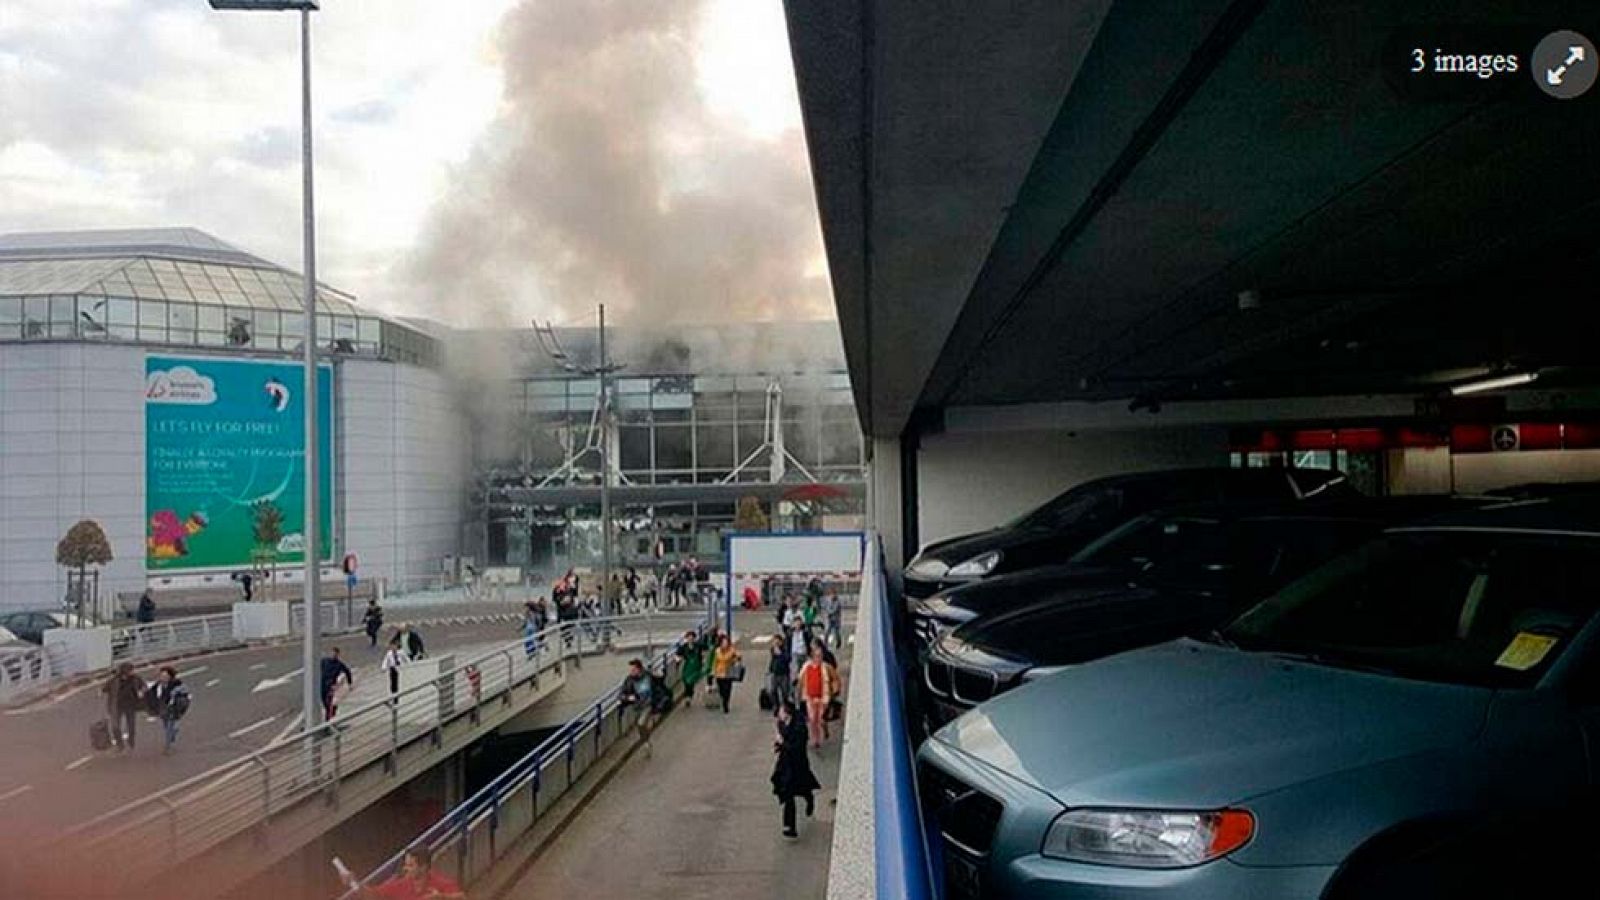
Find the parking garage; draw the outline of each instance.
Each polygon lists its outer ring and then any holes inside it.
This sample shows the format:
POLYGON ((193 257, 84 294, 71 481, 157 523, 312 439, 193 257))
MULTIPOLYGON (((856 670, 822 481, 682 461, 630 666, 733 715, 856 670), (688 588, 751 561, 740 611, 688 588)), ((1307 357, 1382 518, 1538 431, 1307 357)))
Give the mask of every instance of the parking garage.
POLYGON ((871 448, 870 519, 882 541, 887 696, 905 701, 875 735, 877 844, 853 863, 876 872, 875 896, 1463 896, 1512 869, 1481 862, 1538 857, 1517 829, 1573 823, 1569 798, 1593 796, 1596 711, 1582 677, 1595 632, 1585 573, 1567 566, 1594 550, 1588 484, 1600 480, 1600 385, 1585 330, 1597 258, 1589 222, 1600 199, 1600 100, 1574 86, 1593 57, 1594 11, 1583 3, 1268 3, 883 3, 786 5, 815 186, 857 409, 871 448), (1203 581, 1242 562, 1150 555, 1150 547, 1203 531, 1240 543, 1256 533, 1325 537, 1303 569, 1264 571, 1246 594, 1203 581), (1057 604, 984 628, 960 627, 946 668, 929 668, 915 617, 1018 598, 1057 604), (926 694, 959 695, 966 664, 1007 697, 957 706, 970 711, 930 739, 917 711, 926 694), (1229 489, 1251 470, 1339 473, 1341 500, 1229 489), (1317 607, 1316 578, 1348 591, 1358 576, 1367 601, 1286 649, 1273 641, 1317 607), (1460 66, 1427 64, 1469 52, 1517 58, 1521 73, 1460 78, 1460 66), (1324 822, 1285 824, 1268 795, 1330 805, 1324 822), (1139 566, 1112 589, 1072 568, 1109 559, 1139 566), (1204 754, 1250 760, 1265 773, 1238 788, 1204 754), (1381 637, 1353 634, 1382 600, 1403 604, 1381 637), (1539 739, 1479 727, 1478 716, 1514 716, 1539 739), (1037 534, 1070 523, 1083 532, 1034 556, 1037 534), (1370 782, 1354 787, 1310 761, 1332 756, 1370 782), (884 793, 882 779, 910 775, 915 752, 920 789, 884 793), (1097 508, 1099 532, 1130 528, 1096 549, 1082 510, 1097 508), (1017 678, 1022 634, 1043 675, 1017 678), (1094 732, 1071 740, 1036 723, 1053 719, 1094 732), (1191 710, 1234 706, 1228 688, 1252 699, 1205 722, 1191 710), (1275 649, 1283 670, 1236 670, 1275 649), (1383 779, 1437 779, 1429 795, 1383 779), (1136 728, 1128 704, 1168 717, 1136 728), (1078 640, 1112 627, 1144 638, 1078 640), (1193 754, 1153 752, 1146 743, 1193 745, 1193 754), (1194 597, 1230 600, 1197 617, 1194 597), (1440 774, 1470 756, 1477 775, 1440 774), (1342 640, 1362 652, 1319 653, 1342 640))

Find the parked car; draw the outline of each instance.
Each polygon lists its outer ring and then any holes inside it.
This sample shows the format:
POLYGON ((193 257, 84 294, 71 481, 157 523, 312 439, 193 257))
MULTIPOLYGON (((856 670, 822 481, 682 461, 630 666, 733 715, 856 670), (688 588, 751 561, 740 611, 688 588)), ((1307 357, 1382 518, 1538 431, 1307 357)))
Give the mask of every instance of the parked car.
POLYGON ((1175 505, 1231 500, 1268 500, 1359 495, 1340 472, 1325 470, 1201 468, 1130 474, 1097 479, 1078 485, 1010 523, 994 529, 940 541, 924 547, 905 569, 902 589, 908 599, 924 598, 955 585, 1068 560, 1073 554, 1099 536, 1142 513, 1175 505))
POLYGON ((21 640, 34 644, 42 644, 44 631, 55 628, 77 627, 80 620, 76 614, 50 611, 20 611, 0 614, 0 625, 21 640))
POLYGON ((1349 898, 1600 896, 1593 856, 1593 813, 1600 773, 1600 500, 1589 496, 1497 505, 1398 528, 1293 582, 1206 641, 1184 639, 1078 666, 1000 696, 940 729, 919 751, 919 774, 929 820, 942 836, 948 897, 1349 898))
POLYGON ((1081 566, 1037 570, 948 592, 979 594, 972 602, 954 601, 938 614, 976 616, 934 642, 922 666, 932 720, 940 723, 1019 684, 1089 660, 1215 629, 1296 577, 1373 537, 1385 527, 1484 502, 1476 499, 1444 497, 1394 497, 1329 502, 1206 506, 1145 515, 1096 542, 1080 554, 1081 566), (992 588, 1016 580, 1016 590, 998 595, 992 588))

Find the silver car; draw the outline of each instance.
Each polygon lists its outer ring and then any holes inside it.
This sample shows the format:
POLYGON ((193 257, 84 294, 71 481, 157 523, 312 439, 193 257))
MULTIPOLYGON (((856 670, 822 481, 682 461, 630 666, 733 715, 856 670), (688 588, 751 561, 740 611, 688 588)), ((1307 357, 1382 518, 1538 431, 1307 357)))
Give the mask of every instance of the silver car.
POLYGON ((934 735, 918 752, 922 799, 942 852, 947 897, 1298 898, 1600 896, 1596 859, 1600 733, 1600 500, 1576 498, 1495 506, 1399 529, 1291 584, 1208 641, 1182 640, 1072 668, 981 705, 934 735))

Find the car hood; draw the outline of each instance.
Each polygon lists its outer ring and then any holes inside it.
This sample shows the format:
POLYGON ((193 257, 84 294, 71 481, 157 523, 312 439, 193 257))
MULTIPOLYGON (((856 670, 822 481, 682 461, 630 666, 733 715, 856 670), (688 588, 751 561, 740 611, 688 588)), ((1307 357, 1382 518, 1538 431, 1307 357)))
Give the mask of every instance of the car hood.
POLYGON ((1126 590, 1130 583, 1126 574, 1112 569, 1063 564, 1032 569, 968 583, 945 589, 930 599, 930 607, 971 614, 986 614, 1001 610, 1008 610, 1047 601, 1054 602, 1082 601, 1113 591, 1126 590))
POLYGON ((955 720, 933 738, 1051 795, 1067 806, 1147 806, 1155 808, 1217 808, 1309 779, 1468 741, 1481 730, 1493 692, 1483 689, 1420 682, 1312 665, 1183 639, 1076 667, 1003 695, 955 720))
MULTIPOLYGON (((1004 551, 1049 542, 1059 545, 1060 560, 1071 553, 1073 548, 1086 544, 1109 529, 1105 525, 1082 524, 1055 528, 1020 526, 1007 526, 938 541, 925 546, 918 555, 918 560, 936 560, 948 566, 954 566, 987 552, 995 550, 1004 551)), ((1004 558, 1001 563, 1002 572, 1007 566, 1004 558)))
POLYGON ((1232 607, 1219 597, 1147 586, 1125 585, 1112 588, 1084 588, 1060 593, 1046 601, 978 618, 950 634, 942 646, 947 654, 975 652, 1011 660, 1028 667, 1077 664, 1122 651, 1167 641, 1186 634, 1196 634, 1199 626, 1212 626, 1229 615, 1232 607))

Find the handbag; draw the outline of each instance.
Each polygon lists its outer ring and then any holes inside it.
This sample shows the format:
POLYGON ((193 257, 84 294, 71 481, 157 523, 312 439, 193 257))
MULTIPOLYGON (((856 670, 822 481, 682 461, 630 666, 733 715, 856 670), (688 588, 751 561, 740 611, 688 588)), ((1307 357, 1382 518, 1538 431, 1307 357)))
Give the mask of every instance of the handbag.
POLYGON ((744 662, 740 661, 732 664, 729 669, 728 677, 730 681, 737 682, 741 682, 745 679, 746 673, 746 668, 744 662))

